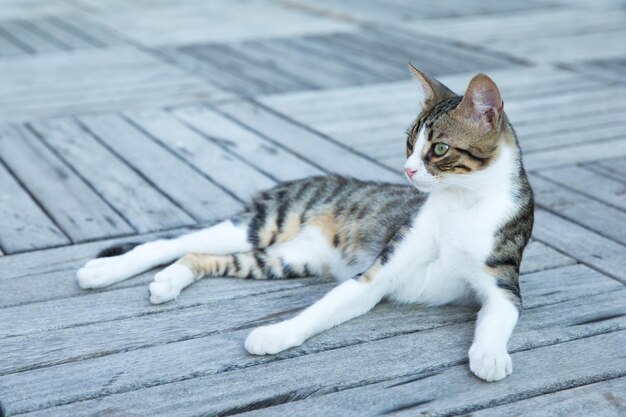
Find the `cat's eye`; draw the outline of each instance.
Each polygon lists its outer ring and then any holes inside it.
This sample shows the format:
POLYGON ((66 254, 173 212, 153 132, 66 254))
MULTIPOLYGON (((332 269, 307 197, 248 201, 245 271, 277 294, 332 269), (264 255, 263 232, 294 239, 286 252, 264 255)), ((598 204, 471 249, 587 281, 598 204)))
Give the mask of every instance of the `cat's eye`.
POLYGON ((434 147, 433 151, 436 156, 442 156, 448 151, 449 147, 447 144, 441 143, 436 143, 434 147))

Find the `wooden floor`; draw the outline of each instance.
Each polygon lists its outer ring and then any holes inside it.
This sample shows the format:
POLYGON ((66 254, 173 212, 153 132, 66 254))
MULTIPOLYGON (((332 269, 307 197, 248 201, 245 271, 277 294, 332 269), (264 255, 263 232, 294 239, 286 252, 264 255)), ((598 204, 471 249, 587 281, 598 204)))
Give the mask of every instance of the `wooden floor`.
POLYGON ((240 0, 236 1, 148 0, 0 0, 0 402, 6 415, 51 416, 179 416, 248 414, 274 416, 456 415, 491 416, 626 416, 626 5, 623 0, 446 0, 240 0), (205 280, 183 292, 175 302, 150 306, 147 287, 154 270, 100 291, 81 291, 75 280, 75 270, 111 242, 144 240, 181 233, 232 214, 255 192, 285 180, 333 172, 363 178, 401 182, 405 130, 417 112, 418 88, 405 67, 410 60, 460 92, 475 72, 488 72, 501 87, 508 114, 520 137, 537 202, 535 231, 522 265, 524 312, 509 345, 516 372, 501 383, 485 383, 472 376, 466 363, 476 311, 466 308, 428 308, 382 304, 369 314, 311 339, 300 347, 275 356, 255 357, 244 352, 243 340, 252 327, 286 318, 318 299, 335 284, 315 278, 257 283, 226 279, 205 280))

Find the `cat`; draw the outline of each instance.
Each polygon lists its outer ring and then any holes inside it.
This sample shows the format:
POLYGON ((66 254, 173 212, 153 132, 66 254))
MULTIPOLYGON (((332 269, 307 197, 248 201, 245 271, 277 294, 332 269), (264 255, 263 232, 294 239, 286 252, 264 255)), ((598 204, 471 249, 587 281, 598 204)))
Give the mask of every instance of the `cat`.
POLYGON ((336 277, 344 281, 320 300, 291 319, 254 329, 245 340, 246 351, 258 355, 273 354, 299 345, 316 334, 367 312, 384 298, 403 303, 418 303, 431 306, 477 301, 481 305, 469 354, 470 370, 485 381, 500 381, 513 371, 507 344, 522 308, 518 276, 523 251, 531 235, 533 223, 533 195, 523 167, 517 137, 503 110, 503 103, 497 85, 486 75, 478 74, 470 82, 463 96, 457 95, 441 83, 410 65, 423 91, 422 110, 408 132, 404 173, 410 185, 385 184, 335 176, 315 177, 283 183, 259 194, 236 216, 213 226, 175 239, 150 242, 132 248, 112 248, 104 255, 117 255, 91 260, 76 273, 81 288, 97 288, 112 284, 164 263, 180 259, 157 274, 149 286, 151 302, 157 304, 175 299, 182 289, 205 276, 256 279, 276 279, 323 275, 336 277))

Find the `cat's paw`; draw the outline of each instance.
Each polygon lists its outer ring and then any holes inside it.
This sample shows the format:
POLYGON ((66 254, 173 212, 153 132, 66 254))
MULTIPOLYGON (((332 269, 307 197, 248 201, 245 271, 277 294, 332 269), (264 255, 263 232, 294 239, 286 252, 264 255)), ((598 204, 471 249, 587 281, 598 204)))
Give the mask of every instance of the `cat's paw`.
POLYGON ((154 281, 149 286, 151 304, 160 304, 174 299, 180 294, 181 290, 193 282, 193 272, 187 267, 180 264, 173 264, 155 275, 154 281))
POLYGON ((474 343, 469 350, 469 354, 470 370, 478 377, 486 381, 492 382, 501 380, 511 374, 513 369, 511 357, 505 349, 496 349, 480 344, 474 343))
POLYGON ((123 256, 114 256, 116 257, 100 258, 91 260, 86 263, 84 267, 80 268, 77 272, 77 278, 80 287, 84 289, 91 289, 104 287, 120 281, 133 275, 127 266, 123 256))
POLYGON ((259 327, 251 332, 246 339, 245 343, 245 347, 248 352, 255 355, 259 355, 274 354, 293 347, 299 346, 304 342, 305 338, 299 335, 296 329, 288 321, 272 325, 259 327))

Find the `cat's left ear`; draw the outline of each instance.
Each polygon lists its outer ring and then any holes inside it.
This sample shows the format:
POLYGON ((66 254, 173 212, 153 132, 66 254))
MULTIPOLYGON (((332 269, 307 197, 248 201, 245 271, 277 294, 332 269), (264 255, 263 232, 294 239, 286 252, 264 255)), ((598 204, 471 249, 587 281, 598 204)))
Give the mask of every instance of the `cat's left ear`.
POLYGON ((453 112, 457 115, 469 121, 480 129, 486 132, 499 127, 503 116, 503 102, 498 88, 492 79, 483 74, 477 74, 470 82, 463 98, 461 102, 453 112))

